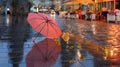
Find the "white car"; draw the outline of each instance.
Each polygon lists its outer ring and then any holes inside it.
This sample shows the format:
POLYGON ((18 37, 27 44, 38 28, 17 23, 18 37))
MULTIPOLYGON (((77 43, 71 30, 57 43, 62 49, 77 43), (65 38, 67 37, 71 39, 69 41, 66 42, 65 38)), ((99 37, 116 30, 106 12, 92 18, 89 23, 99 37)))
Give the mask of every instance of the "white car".
POLYGON ((44 8, 40 9, 39 8, 39 12, 46 13, 48 13, 48 9, 44 8))
POLYGON ((38 12, 38 8, 37 8, 33 6, 30 10, 32 12, 38 12))
POLYGON ((54 10, 51 10, 50 14, 51 12, 51 15, 54 15, 55 17, 56 13, 54 10))
POLYGON ((49 10, 47 9, 41 9, 38 11, 46 12, 49 10))

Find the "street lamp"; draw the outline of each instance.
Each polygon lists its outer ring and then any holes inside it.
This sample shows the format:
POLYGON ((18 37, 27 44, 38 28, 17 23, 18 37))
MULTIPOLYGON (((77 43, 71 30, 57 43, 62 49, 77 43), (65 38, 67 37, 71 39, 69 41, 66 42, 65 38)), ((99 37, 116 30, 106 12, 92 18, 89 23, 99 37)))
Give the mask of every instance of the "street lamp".
POLYGON ((7 0, 3 0, 2 3, 3 1, 3 13, 6 14, 7 14, 7 0))

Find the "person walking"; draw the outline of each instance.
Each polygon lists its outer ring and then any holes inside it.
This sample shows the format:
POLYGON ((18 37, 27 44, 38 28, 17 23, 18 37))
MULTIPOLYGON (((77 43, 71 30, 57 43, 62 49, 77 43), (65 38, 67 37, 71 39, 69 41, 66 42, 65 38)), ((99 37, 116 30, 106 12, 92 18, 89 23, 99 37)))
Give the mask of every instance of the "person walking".
POLYGON ((84 20, 85 20, 86 11, 84 9, 81 13, 83 21, 84 20))
POLYGON ((82 11, 83 10, 78 10, 77 14, 78 12, 78 18, 81 19, 82 19, 82 13, 81 15, 82 11))

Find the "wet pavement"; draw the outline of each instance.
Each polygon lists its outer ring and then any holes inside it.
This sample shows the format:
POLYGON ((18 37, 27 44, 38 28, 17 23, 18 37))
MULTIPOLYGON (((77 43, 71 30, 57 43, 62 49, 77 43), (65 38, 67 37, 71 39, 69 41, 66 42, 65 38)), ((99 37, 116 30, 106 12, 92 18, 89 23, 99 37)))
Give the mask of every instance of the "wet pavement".
MULTIPOLYGON (((73 42, 76 43, 78 47, 80 47, 78 46, 83 47, 79 49, 83 49, 84 50, 83 55, 87 53, 86 52, 90 55, 92 55, 93 58, 89 58, 93 61, 90 62, 93 62, 93 66, 92 65, 86 66, 87 67, 91 66, 93 67, 120 67, 120 57, 119 59, 120 53, 120 32, 119 34, 120 30, 120 24, 111 23, 107 23, 102 21, 85 21, 79 20, 75 22, 68 22, 73 20, 66 20, 68 21, 63 24, 66 26, 64 26, 66 30, 65 31, 70 33, 70 38, 71 36, 70 40, 72 40, 69 42, 73 42), (77 22, 79 23, 76 23, 77 22)), ((87 57, 88 55, 83 56, 86 58, 86 64, 87 62, 87 57)), ((85 63, 84 65, 86 65, 85 63)))
MULTIPOLYGON (((110 23, 106 23, 102 21, 86 21, 75 19, 63 19, 58 17, 60 16, 56 16, 55 18, 63 32, 69 32, 70 39, 69 39, 68 43, 64 41, 60 38, 61 45, 61 49, 61 53, 54 53, 54 51, 51 52, 56 56, 55 58, 53 66, 51 67, 120 67, 120 57, 119 59, 120 53, 120 29, 120 24, 110 23)), ((37 33, 33 30, 27 22, 26 19, 27 16, 23 16, 22 15, 18 16, 12 16, 14 17, 8 16, 0 16, 0 65, 3 67, 44 67, 44 66, 42 62, 36 62, 35 59, 39 59, 39 52, 41 51, 37 51, 34 47, 36 47, 32 40, 36 37, 37 33), (30 64, 33 63, 32 65, 27 65, 30 64), (27 58, 30 58, 28 61, 27 58)), ((40 34, 36 40, 36 44, 37 43, 44 40, 45 38, 45 37, 41 35, 40 34)), ((50 65, 47 61, 47 64, 50 65)), ((45 66, 45 67, 49 67, 50 66, 45 66)), ((58 47, 55 48, 59 48, 60 46, 58 47)), ((52 61, 53 60, 49 61, 52 62, 52 61)), ((48 53, 47 56, 49 55, 48 53)))

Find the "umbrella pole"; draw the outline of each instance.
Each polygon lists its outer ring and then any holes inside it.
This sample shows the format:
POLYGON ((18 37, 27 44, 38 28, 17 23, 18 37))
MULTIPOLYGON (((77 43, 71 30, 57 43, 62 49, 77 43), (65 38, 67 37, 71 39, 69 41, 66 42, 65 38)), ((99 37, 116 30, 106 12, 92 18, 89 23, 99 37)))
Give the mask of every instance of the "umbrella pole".
MULTIPOLYGON (((33 39, 33 41, 34 43, 37 38, 39 34, 38 32, 37 36, 33 39)), ((41 32, 43 30, 41 29, 39 32, 41 32)), ((43 28, 45 25, 42 27, 43 28)))
POLYGON ((33 40, 34 43, 37 38, 39 34, 40 33, 38 33, 33 40))

